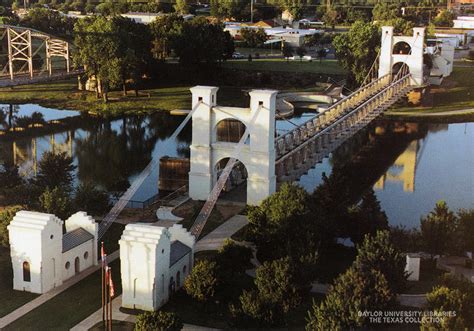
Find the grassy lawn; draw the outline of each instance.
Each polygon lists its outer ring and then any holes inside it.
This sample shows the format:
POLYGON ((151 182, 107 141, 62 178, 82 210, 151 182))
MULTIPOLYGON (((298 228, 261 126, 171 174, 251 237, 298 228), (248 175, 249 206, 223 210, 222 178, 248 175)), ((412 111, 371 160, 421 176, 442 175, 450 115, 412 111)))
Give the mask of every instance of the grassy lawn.
POLYGON ((17 291, 13 290, 13 278, 11 260, 10 255, 10 251, 4 248, 0 248, 0 296, 1 300, 0 307, 0 317, 2 317, 13 311, 19 307, 30 301, 38 296, 38 295, 27 292, 17 291))
POLYGON ((117 91, 109 92, 110 102, 105 105, 101 100, 97 100, 93 92, 82 92, 77 90, 77 82, 75 78, 68 80, 42 84, 20 86, 12 88, 4 88, 0 89, 0 99, 4 103, 36 103, 46 107, 76 110, 93 113, 103 113, 112 115, 146 113, 159 110, 186 109, 190 108, 191 96, 188 86, 158 88, 148 89, 140 92, 140 97, 135 97, 134 92, 129 92, 128 97, 123 97, 121 92, 117 91))
POLYGON ((336 60, 323 60, 320 64, 319 60, 314 60, 313 62, 297 61, 290 60, 289 62, 282 58, 276 59, 255 59, 250 62, 246 60, 232 60, 228 61, 223 64, 224 67, 242 70, 249 70, 268 71, 300 73, 302 72, 309 73, 332 74, 342 74, 346 73, 336 60))
POLYGON ((384 114, 390 117, 393 116, 398 116, 402 117, 406 116, 413 117, 425 116, 427 115, 432 116, 441 115, 446 118, 453 117, 465 117, 470 115, 474 115, 474 111, 466 111, 474 107, 474 66, 467 66, 465 67, 455 67, 450 77, 446 78, 441 86, 437 87, 432 87, 430 92, 432 97, 432 106, 422 106, 416 107, 404 105, 392 109, 384 114))
MULTIPOLYGON (((38 330, 38 325, 43 330, 68 330, 96 311, 101 307, 101 284, 100 271, 96 272, 45 303, 11 324, 3 330, 38 330)), ((111 263, 116 292, 119 296, 121 292, 120 271, 120 261, 111 263)))

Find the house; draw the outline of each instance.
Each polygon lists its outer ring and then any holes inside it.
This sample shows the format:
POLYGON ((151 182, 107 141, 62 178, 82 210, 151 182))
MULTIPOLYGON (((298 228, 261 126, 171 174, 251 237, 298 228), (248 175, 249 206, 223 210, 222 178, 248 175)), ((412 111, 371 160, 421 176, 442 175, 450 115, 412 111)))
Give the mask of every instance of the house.
POLYGON ((41 294, 45 293, 58 286, 68 279, 78 274, 85 269, 97 264, 97 250, 98 224, 84 212, 78 212, 65 221, 66 233, 63 234, 63 221, 54 215, 27 211, 19 211, 8 226, 13 272, 13 289, 41 294))
MULTIPOLYGON (((454 20, 453 21, 453 26, 454 28, 465 29, 474 29, 474 16, 459 16, 454 20)), ((473 6, 474 4, 474 0, 473 1, 473 6)))
POLYGON ((169 228, 146 224, 128 224, 125 229, 119 242, 120 246, 121 273, 122 287, 122 307, 127 308, 155 311, 167 302, 174 292, 183 286, 185 278, 192 269, 193 263, 195 238, 178 223, 169 228))

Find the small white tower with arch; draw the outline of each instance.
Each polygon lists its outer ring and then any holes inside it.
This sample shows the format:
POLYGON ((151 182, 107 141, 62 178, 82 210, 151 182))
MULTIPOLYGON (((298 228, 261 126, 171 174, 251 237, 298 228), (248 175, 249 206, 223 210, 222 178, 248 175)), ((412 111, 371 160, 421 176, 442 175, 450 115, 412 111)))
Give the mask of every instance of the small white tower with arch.
POLYGON ((406 64, 408 67, 411 74, 411 85, 420 86, 424 84, 423 62, 425 27, 413 28, 413 36, 394 36, 394 28, 391 26, 384 26, 382 29, 382 39, 379 63, 379 69, 378 76, 381 77, 388 74, 395 74, 402 64, 406 64))
POLYGON ((217 105, 217 87, 207 86, 198 86, 191 88, 193 109, 197 107, 192 117, 192 129, 191 162, 189 177, 189 194, 192 199, 201 200, 207 200, 212 189, 218 178, 218 165, 227 158, 233 157, 234 151, 238 144, 238 139, 231 141, 224 141, 219 139, 218 130, 220 123, 227 121, 240 122, 243 128, 242 133, 248 127, 250 136, 248 140, 243 147, 238 158, 245 168, 248 176, 247 181, 247 204, 256 205, 276 191, 275 160, 275 126, 276 96, 278 92, 273 90, 254 90, 250 92, 250 108, 224 107, 217 105))

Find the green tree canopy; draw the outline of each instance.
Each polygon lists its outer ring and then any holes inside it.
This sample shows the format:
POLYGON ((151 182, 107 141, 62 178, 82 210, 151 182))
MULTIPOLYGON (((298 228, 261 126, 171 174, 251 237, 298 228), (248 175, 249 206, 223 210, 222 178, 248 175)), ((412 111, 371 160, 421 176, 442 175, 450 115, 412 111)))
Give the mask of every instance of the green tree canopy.
POLYGON ((348 81, 350 85, 362 84, 377 56, 378 51, 380 47, 380 34, 377 27, 371 23, 365 23, 361 21, 356 21, 351 27, 348 32, 336 35, 333 40, 333 44, 336 52, 336 56, 344 69, 348 70, 348 81))
POLYGON ((217 270, 217 266, 216 262, 212 262, 207 260, 201 260, 196 263, 193 268, 190 274, 186 279, 184 284, 184 288, 187 294, 199 301, 204 302, 211 300, 216 294, 216 289, 218 285, 217 270))
POLYGON ((451 251, 455 245, 454 240, 454 235, 457 224, 457 219, 455 215, 448 207, 445 201, 438 201, 433 211, 430 212, 427 216, 422 218, 420 222, 421 224, 421 236, 425 251, 431 254, 432 257, 438 254, 445 254, 451 251))
POLYGON ((61 153, 45 152, 38 164, 39 171, 35 182, 40 186, 44 188, 48 187, 52 189, 56 187, 60 187, 67 192, 71 190, 74 176, 73 172, 76 168, 71 157, 70 157, 64 152, 61 153))
POLYGON ((9 238, 7 226, 8 226, 14 217, 17 212, 23 209, 23 207, 21 206, 11 206, 0 211, 0 246, 5 247, 9 247, 9 238))
POLYGON ((76 209, 84 211, 91 215, 97 216, 100 215, 104 215, 110 208, 109 197, 106 191, 98 188, 91 183, 87 182, 86 183, 82 183, 77 187, 74 198, 73 203, 76 209))
POLYGON ((391 291, 388 283, 383 274, 379 271, 372 269, 362 270, 358 268, 351 267, 343 274, 338 277, 334 282, 324 300, 320 305, 313 303, 312 307, 308 314, 306 330, 310 331, 317 330, 342 330, 359 328, 368 325, 369 321, 368 318, 360 314, 360 312, 369 311, 383 311, 394 307, 395 301, 395 295, 391 291))
POLYGON ((164 15, 159 17, 149 25, 152 35, 152 51, 155 58, 162 60, 166 59, 171 53, 173 45, 176 39, 180 35, 184 21, 182 17, 174 14, 164 15))
POLYGON ((383 274, 389 287, 393 293, 398 293, 406 287, 406 275, 404 270, 406 262, 405 261, 405 256, 395 247, 391 241, 389 231, 378 231, 375 236, 366 235, 365 239, 362 244, 357 249, 357 257, 354 263, 355 267, 362 270, 376 270, 383 274))
POLYGON ((60 218, 64 220, 70 216, 72 203, 70 198, 69 193, 60 187, 56 187, 52 189, 48 187, 41 195, 39 198, 40 204, 40 208, 41 212, 55 215, 60 218))
POLYGON ((263 45, 267 39, 268 38, 263 28, 256 29, 248 28, 242 28, 240 31, 241 36, 243 40, 247 47, 254 48, 263 46, 263 45))

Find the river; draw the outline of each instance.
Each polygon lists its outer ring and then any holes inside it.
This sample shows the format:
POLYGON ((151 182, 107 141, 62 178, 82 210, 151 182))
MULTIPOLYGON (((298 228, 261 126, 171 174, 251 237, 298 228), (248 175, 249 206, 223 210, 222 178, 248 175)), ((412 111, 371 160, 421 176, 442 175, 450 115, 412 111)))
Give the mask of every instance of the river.
MULTIPOLYGON (((356 192, 373 188, 392 225, 418 226, 420 217, 428 213, 439 199, 444 199, 452 209, 474 208, 474 123, 440 124, 397 123, 384 120, 380 120, 340 147, 335 153, 313 168, 299 180, 299 184, 310 192, 320 183, 323 172, 330 176, 335 168, 342 169, 349 174, 348 187, 356 192)), ((34 112, 40 112, 45 123, 43 127, 0 135, 0 163, 8 162, 17 164, 23 177, 31 177, 37 172, 37 163, 44 151, 68 152, 77 168, 75 175, 75 183, 90 181, 110 192, 121 191, 127 187, 152 158, 157 159, 165 155, 183 157, 188 157, 191 137, 191 129, 189 124, 176 141, 170 141, 169 137, 183 118, 162 113, 146 116, 134 116, 111 120, 81 118, 78 112, 55 110, 29 104, 12 107, 0 104, 0 130, 15 126, 15 122, 27 121, 33 117, 38 121, 38 115, 34 112), (58 120, 53 126, 47 123, 52 120, 58 120)), ((147 179, 132 200, 145 200, 158 192, 159 167, 147 179)), ((277 120, 277 130, 280 134, 309 118, 312 114, 299 111, 291 120, 277 120)))

